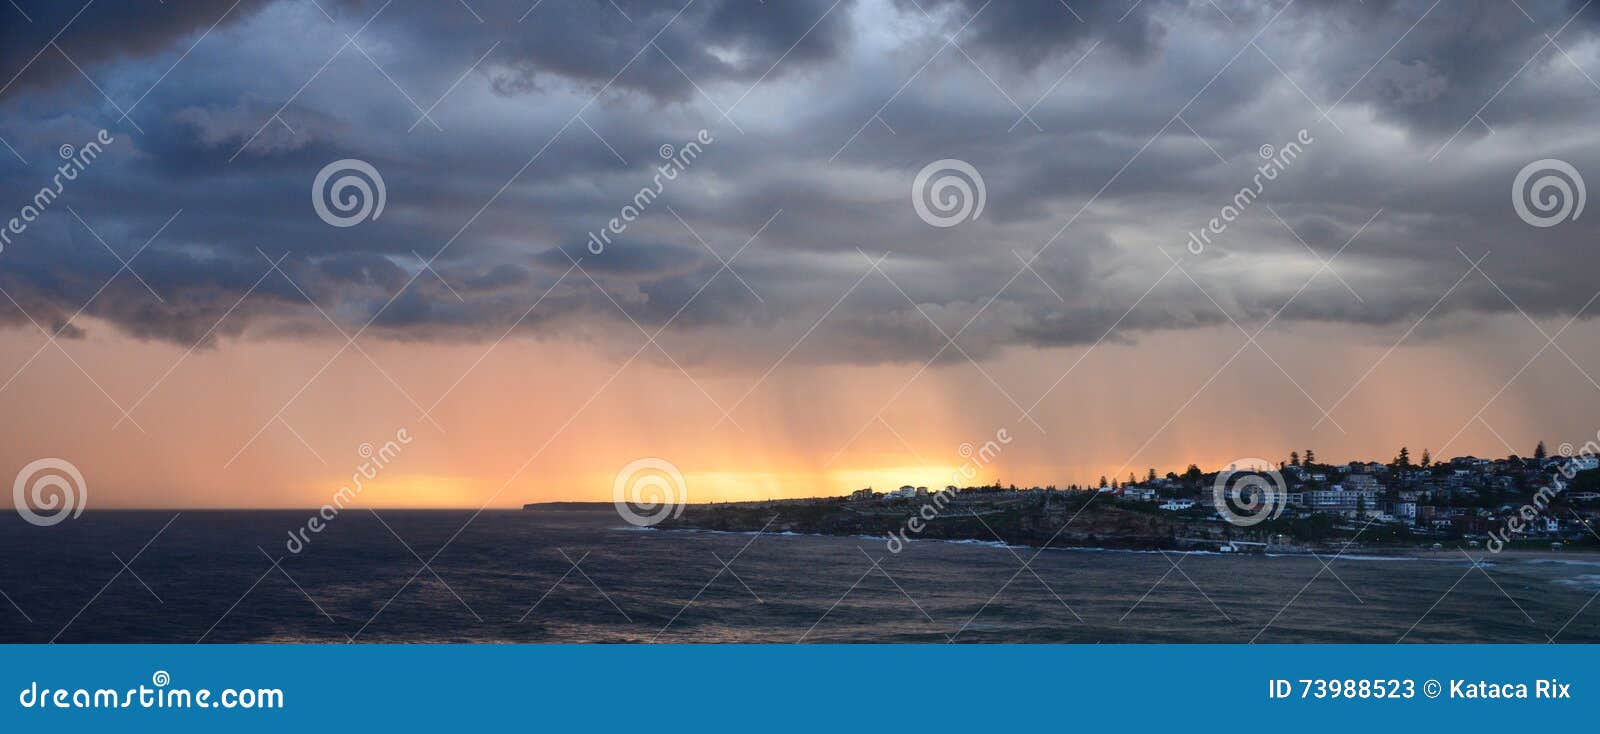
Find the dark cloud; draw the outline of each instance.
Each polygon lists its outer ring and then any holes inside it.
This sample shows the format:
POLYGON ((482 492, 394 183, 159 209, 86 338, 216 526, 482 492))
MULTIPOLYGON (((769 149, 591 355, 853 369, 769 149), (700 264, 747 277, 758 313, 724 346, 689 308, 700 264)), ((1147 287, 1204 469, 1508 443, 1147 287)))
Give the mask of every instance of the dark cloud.
POLYGON ((897 0, 902 9, 944 16, 948 33, 967 28, 955 41, 963 47, 976 49, 987 56, 1004 58, 1027 70, 1032 70, 1071 51, 1083 51, 1089 42, 1100 41, 1123 53, 1125 58, 1146 59, 1158 51, 1167 30, 1159 16, 1167 9, 1182 4, 1163 0, 1148 0, 1136 6, 1108 2, 1064 3, 1059 0, 1016 0, 1012 2, 988 0, 897 0))
POLYGON ((620 240, 599 247, 600 254, 591 253, 588 242, 570 244, 546 250, 534 257, 535 261, 547 269, 557 272, 566 271, 577 262, 588 273, 638 278, 656 277, 672 274, 703 263, 706 259, 705 251, 696 251, 687 247, 665 242, 646 242, 634 240, 620 240))
MULTIPOLYGON (((52 84, 78 73, 66 59, 85 67, 116 59, 133 59, 169 50, 181 38, 201 32, 214 25, 231 26, 270 4, 271 0, 196 0, 147 7, 135 4, 66 0, 17 0, 0 23, 0 74, 12 81, 0 95, 0 99, 25 89, 52 84), (53 39, 59 50, 50 46, 53 39)), ((336 0, 322 0, 334 6, 344 4, 336 0)))
POLYGON ((514 288, 528 284, 531 280, 530 273, 525 269, 514 265, 502 263, 494 266, 486 272, 466 278, 463 282, 465 288, 474 292, 487 292, 514 288))
POLYGON ((61 144, 81 145, 105 127, 117 140, 0 253, 1 321, 79 336, 98 322, 137 336, 183 343, 260 335, 336 335, 325 319, 396 340, 494 339, 507 332, 573 335, 628 351, 657 328, 684 360, 762 364, 808 334, 793 359, 862 362, 927 360, 956 332, 968 353, 1134 339, 1143 331, 1296 321, 1404 325, 1430 310, 1447 319, 1495 314, 1574 315, 1595 286, 1590 217, 1541 230, 1521 222, 1508 199, 1511 181, 1529 160, 1560 157, 1584 172, 1600 172, 1587 125, 1599 103, 1592 8, 1548 41, 1582 4, 1438 4, 1414 0, 1331 2, 986 3, 976 0, 604 2, 415 3, 243 2, 197 46, 228 3, 88 7, 59 42, 96 82, 96 91, 52 49, 28 61, 79 7, 23 3, 33 20, 0 24, 0 62, 17 78, 0 102, 0 168, 0 226, 52 182, 61 144), (929 227, 911 207, 911 181, 926 164, 949 157, 971 163, 985 179, 984 215, 951 228, 929 227), (313 212, 311 182, 327 163, 348 157, 371 163, 386 182, 383 216, 346 228, 329 227, 313 212), (1262 144, 1281 147, 1303 128, 1316 138, 1201 255, 1184 247, 1258 172, 1262 144), (704 129, 711 138, 693 162, 660 183, 664 164, 704 129), (586 243, 631 205, 638 216, 598 255, 586 243), (1492 256, 1456 289, 1468 265, 1461 253, 1492 256), (866 263, 888 252, 881 275, 866 263))
POLYGON ((835 3, 822 0, 798 0, 768 5, 729 0, 702 0, 690 3, 666 3, 635 0, 621 3, 589 2, 540 4, 519 24, 524 31, 505 41, 495 75, 496 88, 507 93, 537 93, 553 83, 577 83, 590 90, 610 85, 612 89, 643 92, 661 100, 684 101, 696 94, 696 86, 732 80, 752 82, 772 71, 777 77, 838 55, 849 41, 852 0, 835 3))
POLYGON ((1447 136, 1461 131, 1473 138, 1488 132, 1474 117, 1479 112, 1494 125, 1530 123, 1546 124, 1590 113, 1570 96, 1546 90, 1540 69, 1550 62, 1569 64, 1562 54, 1592 35, 1600 20, 1600 10, 1581 0, 1539 3, 1463 3, 1439 5, 1423 0, 1396 0, 1355 4, 1322 0, 1296 3, 1261 41, 1273 56, 1302 67, 1315 65, 1321 68, 1307 78, 1323 98, 1370 104, 1385 118, 1430 136, 1447 136))

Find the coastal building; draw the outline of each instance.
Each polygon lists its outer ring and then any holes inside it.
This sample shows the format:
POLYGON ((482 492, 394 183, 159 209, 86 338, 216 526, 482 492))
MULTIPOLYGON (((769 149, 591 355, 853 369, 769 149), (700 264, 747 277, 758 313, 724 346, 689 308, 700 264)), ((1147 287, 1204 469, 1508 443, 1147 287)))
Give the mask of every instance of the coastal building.
POLYGON ((873 499, 874 493, 871 487, 867 487, 853 492, 849 495, 849 499, 855 501, 873 499))
POLYGON ((917 496, 917 490, 916 486, 906 485, 886 495, 885 499, 910 499, 917 496))
POLYGON ((1358 490, 1348 489, 1341 485, 1336 485, 1331 489, 1303 492, 1304 505, 1315 512, 1327 512, 1350 516, 1354 516, 1358 510, 1377 512, 1377 492, 1372 490, 1358 490))
POLYGON ((1582 471, 1600 468, 1600 457, 1580 455, 1568 458, 1567 463, 1573 467, 1575 471, 1582 471))
POLYGON ((1159 506, 1159 509, 1170 511, 1178 511, 1192 509, 1196 504, 1195 500, 1191 499, 1171 499, 1159 506))
POLYGON ((1134 501, 1149 502, 1157 500, 1157 492, 1155 488, 1147 487, 1126 487, 1121 492, 1121 498, 1127 500, 1134 501))
POLYGON ((1373 476, 1366 474, 1353 474, 1345 479, 1341 484, 1348 491, 1375 493, 1384 489, 1383 485, 1373 476))

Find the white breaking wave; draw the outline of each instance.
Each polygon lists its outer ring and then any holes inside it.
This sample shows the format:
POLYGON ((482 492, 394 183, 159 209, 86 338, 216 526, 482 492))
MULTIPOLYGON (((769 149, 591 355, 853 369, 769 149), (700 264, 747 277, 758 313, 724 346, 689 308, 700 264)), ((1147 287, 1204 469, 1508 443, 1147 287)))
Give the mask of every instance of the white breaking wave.
POLYGON ((1573 578, 1561 579, 1554 580, 1554 583, 1566 586, 1570 586, 1587 589, 1600 589, 1600 574, 1584 574, 1573 578))

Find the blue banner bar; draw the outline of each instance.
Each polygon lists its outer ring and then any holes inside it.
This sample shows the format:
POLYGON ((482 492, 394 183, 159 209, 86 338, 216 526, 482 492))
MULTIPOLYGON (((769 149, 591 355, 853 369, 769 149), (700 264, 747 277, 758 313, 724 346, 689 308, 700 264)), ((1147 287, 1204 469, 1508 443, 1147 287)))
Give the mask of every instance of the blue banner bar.
POLYGON ((896 730, 979 732, 1030 726, 1045 730, 1115 727, 1139 730, 1349 732, 1352 726, 1430 730, 1548 727, 1592 721, 1600 660, 1585 646, 1295 646, 1291 645, 1033 646, 394 646, 382 645, 106 646, 0 646, 4 703, 0 707, 0 731, 410 731, 514 728, 519 731, 831 731, 896 730))

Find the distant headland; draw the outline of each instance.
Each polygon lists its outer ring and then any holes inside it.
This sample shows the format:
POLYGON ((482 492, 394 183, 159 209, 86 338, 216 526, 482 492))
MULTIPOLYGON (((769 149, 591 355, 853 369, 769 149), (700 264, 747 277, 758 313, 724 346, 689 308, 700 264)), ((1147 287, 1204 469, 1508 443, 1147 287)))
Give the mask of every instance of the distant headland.
MULTIPOLYGON (((1124 481, 1102 477, 1097 487, 1021 487, 999 484, 933 489, 908 485, 884 492, 865 487, 843 496, 687 505, 656 520, 655 528, 747 532, 759 531, 882 537, 894 548, 918 539, 995 541, 1025 546, 1299 552, 1362 546, 1529 548, 1600 547, 1600 460, 1590 451, 1551 457, 1541 442, 1532 457, 1481 458, 1466 456, 1435 462, 1426 450, 1415 464, 1405 447, 1389 462, 1318 463, 1313 449, 1272 464, 1256 460, 1208 473, 1191 464, 1183 473, 1131 475, 1124 481)), ((524 505, 526 511, 610 510, 612 503, 552 502, 524 505)))

